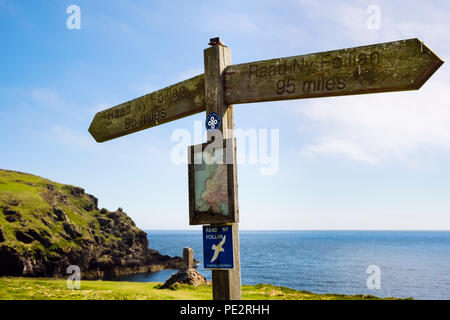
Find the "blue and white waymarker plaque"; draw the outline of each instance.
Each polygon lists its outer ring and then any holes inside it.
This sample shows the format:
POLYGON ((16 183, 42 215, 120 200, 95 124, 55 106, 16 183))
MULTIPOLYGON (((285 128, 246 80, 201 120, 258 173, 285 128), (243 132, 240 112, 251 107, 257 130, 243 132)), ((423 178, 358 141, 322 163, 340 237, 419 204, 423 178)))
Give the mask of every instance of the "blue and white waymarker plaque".
POLYGON ((209 113, 205 121, 205 125, 207 130, 209 131, 213 131, 219 129, 221 124, 221 117, 215 112, 209 113))
POLYGON ((232 225, 226 226, 203 226, 203 246, 204 268, 207 269, 233 269, 234 267, 233 248, 232 225))

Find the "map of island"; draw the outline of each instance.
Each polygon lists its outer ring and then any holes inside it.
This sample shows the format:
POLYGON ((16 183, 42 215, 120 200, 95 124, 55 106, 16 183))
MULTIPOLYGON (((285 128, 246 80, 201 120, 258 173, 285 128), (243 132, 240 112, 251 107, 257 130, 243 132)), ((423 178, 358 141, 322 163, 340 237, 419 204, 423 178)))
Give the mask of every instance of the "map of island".
POLYGON ((224 159, 223 154, 224 154, 223 149, 214 149, 211 153, 205 152, 198 152, 194 153, 194 169, 195 191, 195 210, 198 212, 208 213, 212 215, 222 215, 229 216, 228 197, 227 166, 224 162, 214 161, 212 159, 224 159))

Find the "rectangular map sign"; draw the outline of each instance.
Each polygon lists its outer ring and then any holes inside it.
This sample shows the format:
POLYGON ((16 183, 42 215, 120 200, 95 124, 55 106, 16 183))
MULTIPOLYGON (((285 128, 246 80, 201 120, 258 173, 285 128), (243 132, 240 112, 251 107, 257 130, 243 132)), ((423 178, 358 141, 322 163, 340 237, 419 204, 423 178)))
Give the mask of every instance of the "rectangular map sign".
POLYGON ((228 66, 225 71, 225 100, 227 104, 231 104, 307 98, 336 96, 419 89, 438 68, 443 64, 442 60, 438 57, 418 39, 405 40, 331 51, 232 65, 228 66))
POLYGON ((233 238, 232 225, 228 225, 226 226, 203 226, 203 246, 204 268, 207 269, 234 269, 233 238))
POLYGON ((189 187, 189 199, 190 225, 209 224, 232 223, 238 222, 237 194, 235 179, 236 174, 235 143, 234 139, 225 139, 220 142, 205 143, 188 147, 188 153, 189 161, 188 165, 189 187))

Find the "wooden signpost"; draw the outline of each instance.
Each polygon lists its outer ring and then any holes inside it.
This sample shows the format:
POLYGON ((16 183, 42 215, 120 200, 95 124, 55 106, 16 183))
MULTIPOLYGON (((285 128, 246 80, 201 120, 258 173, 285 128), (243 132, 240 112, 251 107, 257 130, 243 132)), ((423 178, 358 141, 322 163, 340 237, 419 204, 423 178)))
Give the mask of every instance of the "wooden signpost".
MULTIPOLYGON (((231 53, 230 49, 222 44, 218 38, 210 40, 211 47, 204 50, 205 80, 205 93, 206 113, 207 115, 214 112, 221 117, 221 127, 218 129, 222 134, 223 139, 234 139, 234 120, 233 105, 225 103, 224 71, 231 63, 231 53)), ((239 245, 239 230, 237 221, 232 224, 232 231, 234 258, 234 268, 230 270, 212 270, 213 300, 241 300, 241 281, 239 245)), ((238 216, 237 185, 237 171, 233 170, 228 181, 233 181, 235 193, 230 197, 238 216)), ((215 131, 207 131, 207 140, 210 141, 215 131)), ((235 156, 235 148, 232 151, 235 156)))
MULTIPOLYGON (((332 51, 232 65, 230 49, 221 43, 220 38, 213 38, 210 43, 211 47, 204 50, 205 73, 141 97, 97 113, 92 121, 89 131, 97 142, 106 141, 204 111, 208 116, 208 144, 219 138, 224 141, 231 141, 232 163, 226 163, 228 169, 219 172, 214 183, 227 184, 223 198, 226 204, 219 204, 207 194, 202 200, 200 195, 195 195, 197 183, 196 176, 195 157, 195 146, 190 147, 189 178, 190 213, 190 224, 202 224, 214 227, 232 226, 232 234, 227 237, 232 238, 233 256, 233 269, 213 270, 213 298, 217 300, 235 300, 241 298, 241 279, 240 268, 237 188, 236 149, 233 134, 234 125, 233 104, 281 100, 310 98, 410 90, 419 89, 444 62, 440 59, 418 39, 412 39, 332 51), (194 201, 206 201, 199 204, 194 201)), ((224 236, 218 244, 213 244, 215 261, 224 250, 224 246, 227 240, 224 236)), ((204 146, 200 146, 200 152, 204 151, 204 146)))

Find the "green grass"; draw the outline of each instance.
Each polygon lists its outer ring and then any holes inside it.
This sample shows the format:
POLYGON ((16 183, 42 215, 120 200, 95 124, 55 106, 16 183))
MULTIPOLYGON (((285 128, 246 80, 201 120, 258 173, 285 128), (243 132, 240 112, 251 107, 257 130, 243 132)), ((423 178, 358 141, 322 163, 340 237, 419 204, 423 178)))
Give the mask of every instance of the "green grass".
MULTIPOLYGON (((100 210, 86 211, 84 208, 93 201, 86 193, 76 196, 72 193, 75 187, 55 182, 30 174, 0 169, 0 225, 5 241, 2 245, 13 247, 20 252, 33 252, 37 249, 48 252, 60 250, 67 251, 73 248, 79 248, 79 244, 75 241, 69 241, 60 235, 66 234, 63 227, 63 221, 56 221, 53 212, 53 205, 63 211, 69 223, 76 226, 78 231, 82 234, 81 238, 88 240, 93 240, 93 231, 107 243, 121 241, 122 239, 114 235, 109 231, 102 230, 97 218, 106 214, 100 214, 100 210), (17 240, 15 234, 17 230, 26 231, 31 229, 38 233, 45 232, 49 237, 53 245, 46 250, 37 240, 27 244, 17 240), (4 208, 9 208, 19 213, 21 219, 14 222, 8 222, 3 212, 4 208), (10 204, 16 202, 15 206, 10 204)), ((129 223, 124 213, 119 220, 129 223)))
MULTIPOLYGON (((119 282, 109 281, 90 281, 82 280, 80 290, 74 290, 68 289, 66 280, 56 279, 45 279, 1 277, 0 282, 0 300, 208 300, 212 299, 212 291, 211 286, 203 286, 197 287, 186 285, 180 285, 172 289, 159 289, 160 283, 119 282)), ((334 294, 316 294, 305 291, 294 290, 289 288, 265 284, 242 286, 242 300, 249 300, 362 300, 380 299, 374 296, 356 295, 355 296, 334 294)))

